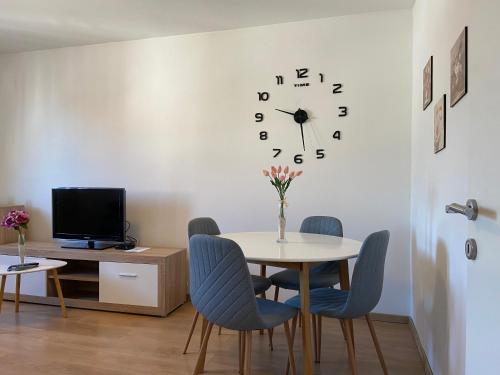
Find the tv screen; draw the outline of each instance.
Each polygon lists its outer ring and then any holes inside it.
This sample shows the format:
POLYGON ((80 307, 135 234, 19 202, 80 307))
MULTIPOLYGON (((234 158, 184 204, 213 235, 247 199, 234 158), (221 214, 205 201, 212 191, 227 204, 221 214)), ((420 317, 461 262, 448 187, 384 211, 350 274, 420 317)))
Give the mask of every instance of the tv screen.
POLYGON ((87 240, 88 241, 108 241, 123 242, 125 235, 125 189, 121 188, 57 188, 52 190, 52 203, 53 237, 60 239, 87 240))

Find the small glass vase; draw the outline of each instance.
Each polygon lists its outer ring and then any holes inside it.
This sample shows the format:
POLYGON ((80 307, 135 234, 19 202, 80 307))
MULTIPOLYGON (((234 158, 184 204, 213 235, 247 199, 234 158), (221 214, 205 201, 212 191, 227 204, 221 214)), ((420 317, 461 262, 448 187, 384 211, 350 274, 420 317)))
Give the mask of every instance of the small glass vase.
POLYGON ((18 253, 20 260, 20 264, 24 264, 25 256, 25 234, 21 232, 19 232, 18 237, 18 253))
POLYGON ((286 242, 286 236, 285 238, 286 228, 286 224, 285 209, 287 205, 287 204, 286 200, 280 200, 279 205, 278 229, 278 237, 277 242, 286 242))

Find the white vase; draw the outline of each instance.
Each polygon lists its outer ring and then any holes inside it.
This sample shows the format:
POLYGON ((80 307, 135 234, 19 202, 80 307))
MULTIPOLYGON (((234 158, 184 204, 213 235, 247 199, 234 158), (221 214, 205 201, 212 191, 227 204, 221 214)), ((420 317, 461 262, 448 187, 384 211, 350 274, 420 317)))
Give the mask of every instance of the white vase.
POLYGON ((287 206, 286 200, 281 200, 279 203, 279 207, 278 228, 278 242, 286 242, 286 235, 285 237, 286 229, 286 221, 285 212, 286 204, 287 206))

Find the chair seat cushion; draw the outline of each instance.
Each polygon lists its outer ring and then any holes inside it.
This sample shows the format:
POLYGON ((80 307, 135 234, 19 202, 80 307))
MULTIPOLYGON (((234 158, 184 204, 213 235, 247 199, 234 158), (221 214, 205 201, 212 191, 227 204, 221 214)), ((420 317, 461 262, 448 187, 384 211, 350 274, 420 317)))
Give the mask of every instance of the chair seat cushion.
MULTIPOLYGON (((336 318, 344 318, 341 314, 349 295, 349 291, 329 288, 322 288, 320 289, 315 289, 310 291, 310 309, 311 313, 336 318)), ((285 303, 295 308, 300 309, 300 295, 288 299, 285 303)))
POLYGON ((258 295, 265 292, 266 291, 270 288, 272 284, 270 280, 267 278, 262 276, 252 275, 251 274, 252 282, 255 294, 258 295))
POLYGON ((256 298, 257 305, 261 318, 264 323, 264 327, 256 327, 253 329, 268 329, 273 328, 291 319, 298 313, 297 309, 292 306, 270 300, 260 298, 256 298))
MULTIPOLYGON (((281 288, 295 290, 300 290, 299 272, 296 270, 290 269, 279 272, 270 276, 269 279, 271 280, 272 284, 281 288)), ((339 282, 339 275, 337 271, 331 272, 314 272, 314 269, 310 274, 310 280, 309 285, 310 289, 324 288, 328 287, 333 286, 339 282)))

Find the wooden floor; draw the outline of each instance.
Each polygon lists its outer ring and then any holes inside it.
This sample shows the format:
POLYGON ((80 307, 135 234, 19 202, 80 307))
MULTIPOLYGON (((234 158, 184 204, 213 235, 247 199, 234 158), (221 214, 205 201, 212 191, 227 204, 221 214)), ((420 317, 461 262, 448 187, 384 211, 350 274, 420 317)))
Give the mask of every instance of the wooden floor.
MULTIPOLYGON (((196 349, 199 342, 199 330, 195 334, 190 351, 186 356, 181 354, 193 314, 192 308, 188 303, 167 318, 161 318, 73 309, 68 309, 68 319, 61 318, 59 307, 21 304, 21 312, 15 315, 13 303, 4 302, 0 316, 0 375, 39 374, 114 374, 119 375, 134 374, 191 374, 196 360, 196 349)), ((424 373, 412 335, 406 324, 374 322, 390 373, 409 375, 424 373)), ((322 364, 315 364, 315 374, 349 374, 347 355, 338 321, 327 319, 323 325, 323 338, 322 364)), ((215 328, 208 348, 206 374, 237 374, 238 364, 238 335, 225 329, 220 337, 215 328)), ((283 374, 286 362, 286 348, 283 329, 278 329, 275 334, 275 352, 269 352, 267 336, 254 335, 252 362, 254 375, 283 374)), ((365 320, 355 321, 356 348, 360 374, 382 374, 365 320)), ((296 338, 295 349, 299 370, 301 366, 300 335, 296 338)))

